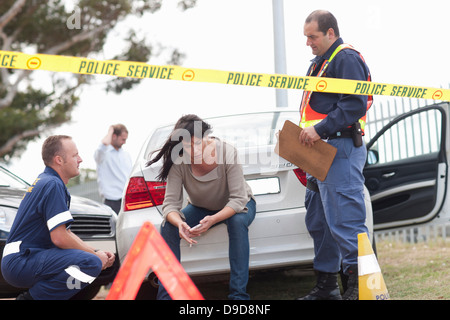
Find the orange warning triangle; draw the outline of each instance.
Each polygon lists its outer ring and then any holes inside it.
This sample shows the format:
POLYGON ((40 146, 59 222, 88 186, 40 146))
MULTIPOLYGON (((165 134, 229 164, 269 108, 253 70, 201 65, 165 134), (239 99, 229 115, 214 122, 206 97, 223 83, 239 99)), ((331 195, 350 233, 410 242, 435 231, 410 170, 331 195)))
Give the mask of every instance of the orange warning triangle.
POLYGON ((150 222, 145 222, 141 228, 132 245, 113 283, 106 300, 131 300, 135 298, 143 280, 151 267, 173 300, 203 300, 203 297, 157 230, 150 222))

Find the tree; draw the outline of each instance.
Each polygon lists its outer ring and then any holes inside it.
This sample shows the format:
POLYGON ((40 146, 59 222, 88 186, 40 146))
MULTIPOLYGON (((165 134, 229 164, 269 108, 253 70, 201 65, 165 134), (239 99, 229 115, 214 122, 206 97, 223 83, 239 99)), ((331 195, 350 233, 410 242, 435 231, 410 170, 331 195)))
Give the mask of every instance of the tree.
MULTIPOLYGON (((0 49, 6 51, 52 54, 86 57, 101 52, 109 33, 121 21, 131 15, 140 17, 146 13, 153 13, 161 8, 163 0, 110 0, 106 1, 90 0, 67 1, 63 0, 1 0, 0 5, 0 49), (70 1, 76 5, 69 9, 70 1)), ((0 68, 0 159, 6 161, 21 154, 29 142, 38 138, 44 133, 70 120, 71 112, 79 100, 79 88, 93 81, 95 76, 40 73, 38 81, 32 71, 0 68)), ((152 54, 152 46, 145 38, 140 40, 130 26, 126 40, 127 46, 123 53, 110 59, 148 62, 152 54)), ((117 78, 108 82, 106 90, 118 93, 133 87, 139 80, 135 79, 117 78)), ((178 0, 178 7, 183 11, 195 6, 197 0, 178 0)), ((176 48, 167 64, 179 64, 183 56, 176 48)))

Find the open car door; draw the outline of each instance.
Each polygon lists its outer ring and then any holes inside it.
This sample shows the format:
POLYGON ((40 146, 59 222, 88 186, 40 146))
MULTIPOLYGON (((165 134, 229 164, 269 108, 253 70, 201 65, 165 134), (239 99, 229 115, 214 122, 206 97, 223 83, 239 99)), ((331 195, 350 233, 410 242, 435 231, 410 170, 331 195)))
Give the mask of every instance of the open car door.
POLYGON ((449 106, 447 102, 417 109, 404 114, 396 118, 380 130, 367 145, 368 151, 368 157, 364 172, 366 186, 370 192, 373 210, 374 230, 379 230, 427 222, 433 219, 439 214, 445 199, 447 180, 446 142, 447 113, 449 106))

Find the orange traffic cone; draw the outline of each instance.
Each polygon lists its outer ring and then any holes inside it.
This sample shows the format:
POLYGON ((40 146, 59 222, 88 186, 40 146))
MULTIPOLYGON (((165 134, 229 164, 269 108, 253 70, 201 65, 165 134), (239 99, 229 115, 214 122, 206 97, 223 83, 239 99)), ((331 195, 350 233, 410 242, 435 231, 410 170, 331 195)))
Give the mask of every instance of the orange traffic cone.
POLYGON ((358 262, 359 284, 359 300, 386 300, 390 298, 377 260, 368 237, 367 233, 360 233, 358 236, 358 262))

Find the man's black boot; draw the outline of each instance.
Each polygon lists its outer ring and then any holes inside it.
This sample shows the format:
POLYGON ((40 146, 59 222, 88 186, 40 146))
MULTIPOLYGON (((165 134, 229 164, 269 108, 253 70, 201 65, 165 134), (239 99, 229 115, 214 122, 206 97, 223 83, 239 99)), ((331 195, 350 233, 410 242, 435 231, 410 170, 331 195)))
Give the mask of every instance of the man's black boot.
POLYGON ((359 300, 359 282, 358 267, 357 265, 353 265, 348 268, 347 272, 348 276, 347 289, 343 295, 342 298, 344 300, 359 300))
POLYGON ((297 299, 300 300, 341 300, 342 298, 340 292, 339 286, 337 280, 337 273, 327 273, 318 271, 318 273, 316 286, 309 292, 309 294, 304 297, 297 299))
POLYGON ((26 291, 22 293, 17 297, 16 296, 16 300, 34 300, 31 295, 30 295, 28 291, 26 291))

